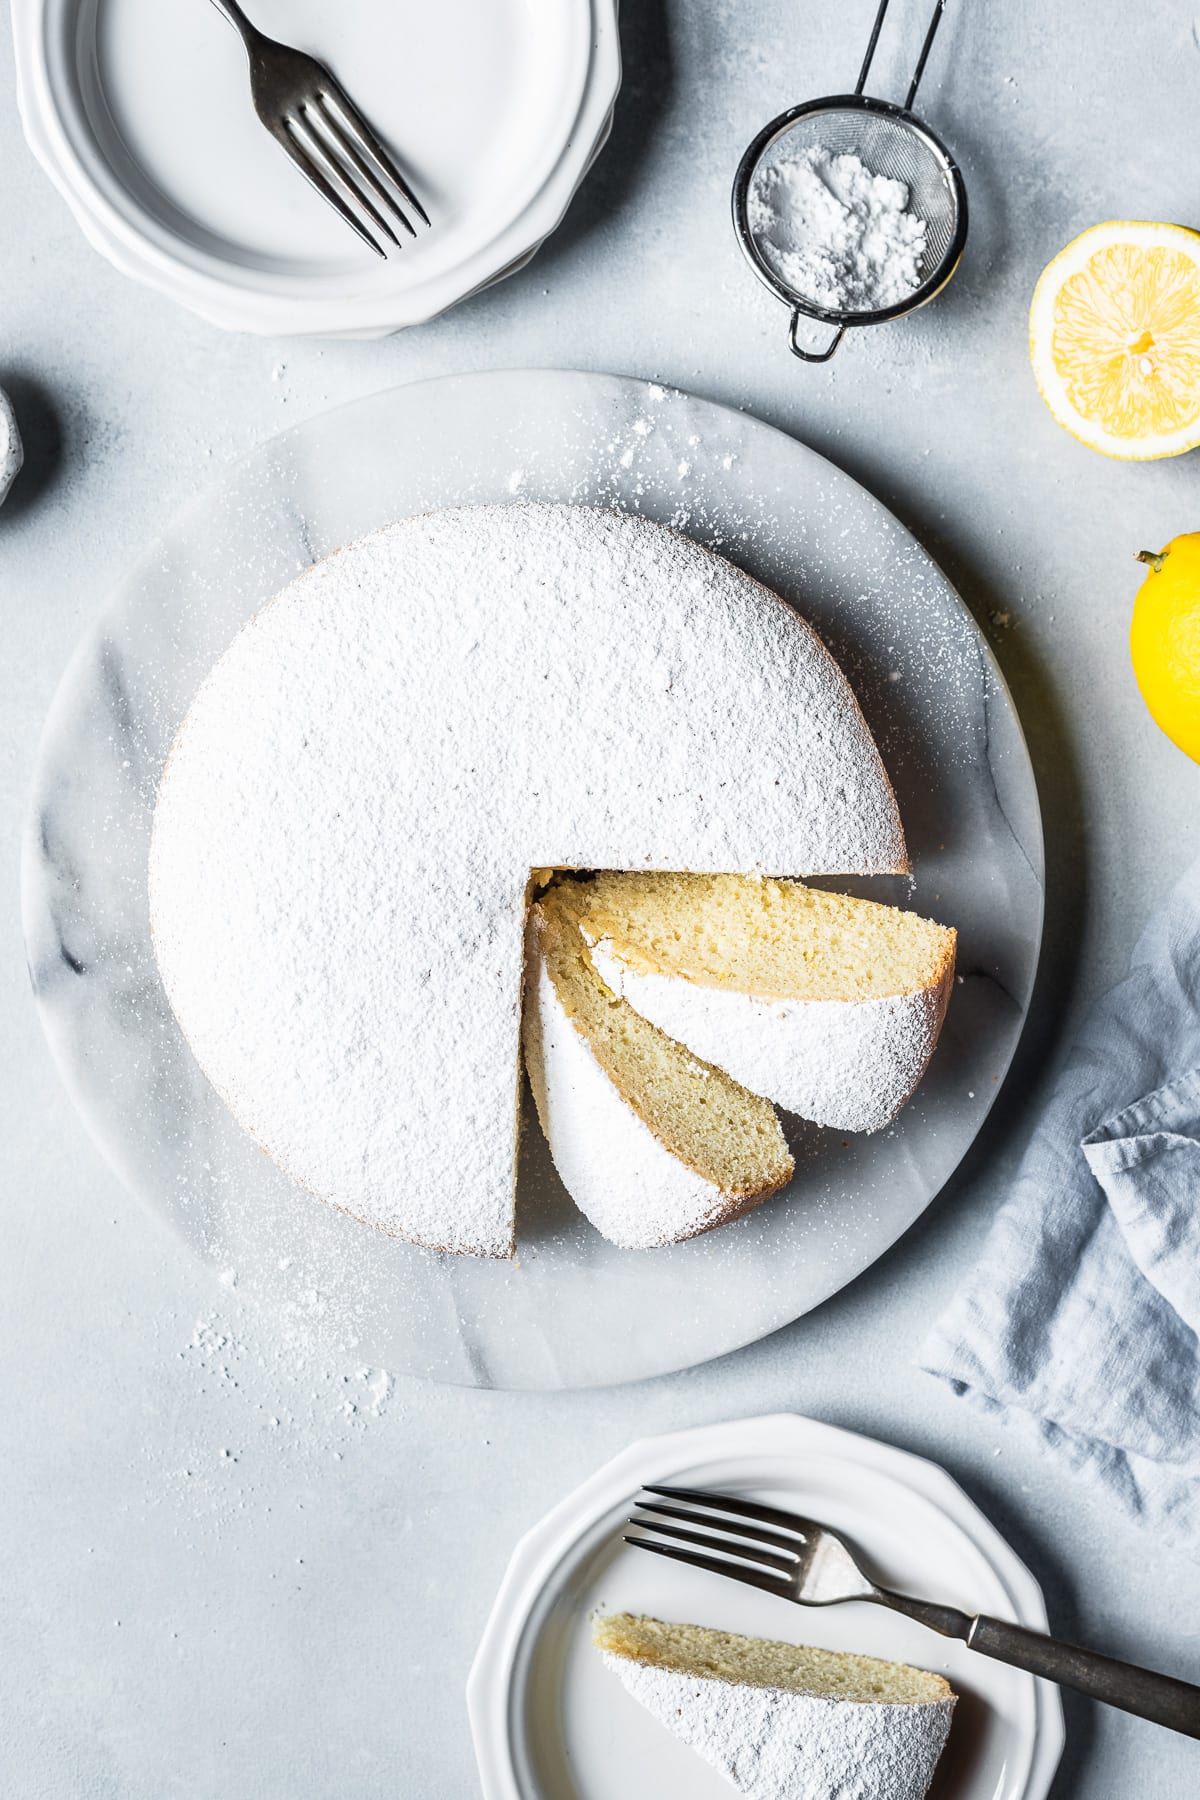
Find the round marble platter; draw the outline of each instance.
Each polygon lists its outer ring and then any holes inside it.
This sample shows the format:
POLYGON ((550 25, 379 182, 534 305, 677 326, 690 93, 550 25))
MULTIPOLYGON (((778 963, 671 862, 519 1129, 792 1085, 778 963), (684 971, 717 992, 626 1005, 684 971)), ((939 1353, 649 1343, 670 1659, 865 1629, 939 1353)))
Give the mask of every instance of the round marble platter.
POLYGON ((813 1308, 878 1259, 928 1205, 972 1143, 998 1091, 1022 1028, 1038 960, 1043 901, 1041 824, 1033 775, 1014 708, 980 631, 935 564, 883 506, 823 458, 761 422, 708 402, 630 379, 551 370, 455 376, 385 392, 304 423, 253 453, 170 523, 75 653, 45 725, 23 857, 23 913, 35 998, 60 1073, 96 1141, 116 1170, 222 1277, 257 1300, 266 1321, 395 1370, 480 1386, 568 1387, 613 1383, 683 1368, 755 1340, 813 1308), (915 876, 827 884, 910 905, 959 928, 959 974, 941 1042, 924 1085, 891 1130, 853 1139, 788 1120, 798 1170, 791 1185, 744 1220, 682 1246, 639 1253, 612 1249, 574 1209, 556 1177, 528 1102, 518 1187, 518 1255, 510 1264, 446 1257, 379 1236, 294 1187, 240 1130, 199 1071, 167 1005, 154 962, 147 917, 146 859, 157 780, 169 745, 203 675, 258 605, 314 560, 388 520, 444 505, 521 498, 634 508, 720 550, 799 607, 825 638, 856 689, 897 790, 915 876))

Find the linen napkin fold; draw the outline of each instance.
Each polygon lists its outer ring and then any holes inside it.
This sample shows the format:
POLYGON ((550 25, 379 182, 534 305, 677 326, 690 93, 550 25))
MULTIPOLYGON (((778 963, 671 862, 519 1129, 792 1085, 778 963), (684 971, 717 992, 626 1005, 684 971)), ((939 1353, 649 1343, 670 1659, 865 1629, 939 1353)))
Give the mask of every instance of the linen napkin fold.
POLYGON ((980 1265, 937 1324, 921 1353, 921 1365, 982 1406, 1025 1416, 1046 1444, 1177 1544, 1200 1549, 1200 866, 1198 861, 1180 881, 1137 943, 1128 976, 1094 1005, 1067 1057, 1050 1104, 1023 1158, 1013 1191, 991 1230, 980 1265))

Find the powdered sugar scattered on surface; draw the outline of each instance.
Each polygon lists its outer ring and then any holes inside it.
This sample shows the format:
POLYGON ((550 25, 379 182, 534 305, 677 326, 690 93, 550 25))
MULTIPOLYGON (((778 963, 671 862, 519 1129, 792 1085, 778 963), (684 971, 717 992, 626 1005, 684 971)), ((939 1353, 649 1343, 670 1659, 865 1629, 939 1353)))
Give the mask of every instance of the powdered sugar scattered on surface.
POLYGON ((300 1493, 328 1479, 364 1448, 366 1437, 388 1417, 396 1392, 393 1374, 367 1363, 316 1314, 320 1309, 300 1303, 265 1317, 244 1307, 207 1310, 189 1327, 175 1318, 158 1327, 159 1337, 175 1334, 176 1389, 183 1403, 178 1429, 162 1440, 146 1440, 146 1459, 152 1469, 156 1503, 176 1507, 186 1525, 219 1536, 240 1517, 264 1505, 270 1512, 281 1463, 291 1466, 303 1484, 300 1493))

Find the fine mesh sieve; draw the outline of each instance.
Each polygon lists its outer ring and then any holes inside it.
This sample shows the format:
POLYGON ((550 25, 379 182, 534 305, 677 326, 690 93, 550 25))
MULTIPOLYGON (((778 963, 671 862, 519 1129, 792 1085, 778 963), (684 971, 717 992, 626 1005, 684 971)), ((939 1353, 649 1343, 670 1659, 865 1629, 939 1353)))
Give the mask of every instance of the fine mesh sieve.
POLYGON ((741 247, 758 278, 792 311, 790 345, 795 355, 808 362, 826 362, 836 351, 847 329, 896 319, 931 300, 950 279, 961 256, 967 233, 967 197, 961 173, 945 146, 911 110, 946 2, 937 0, 903 106, 863 94, 890 0, 881 0, 855 92, 802 103, 773 119, 750 144, 739 165, 733 189, 733 220, 741 247), (875 174, 899 180, 910 190, 909 209, 926 223, 919 286, 892 305, 866 310, 828 309, 792 289, 762 254, 750 224, 750 198, 756 179, 779 160, 793 158, 816 146, 835 155, 852 152, 875 174), (802 349, 797 334, 802 316, 835 326, 833 341, 821 352, 802 349))

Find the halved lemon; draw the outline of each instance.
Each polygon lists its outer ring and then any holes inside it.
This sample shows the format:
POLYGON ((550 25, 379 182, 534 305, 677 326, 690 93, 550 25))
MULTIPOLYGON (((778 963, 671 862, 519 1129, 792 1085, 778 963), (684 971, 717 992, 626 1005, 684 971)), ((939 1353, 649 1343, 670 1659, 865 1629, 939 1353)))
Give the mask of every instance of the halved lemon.
POLYGON ((1149 460, 1180 454, 1200 445, 1200 232, 1164 223, 1116 221, 1095 226, 1070 243, 1045 269, 1035 288, 1030 317, 1031 356, 1041 395, 1059 423, 1084 443, 1116 459, 1149 460))

